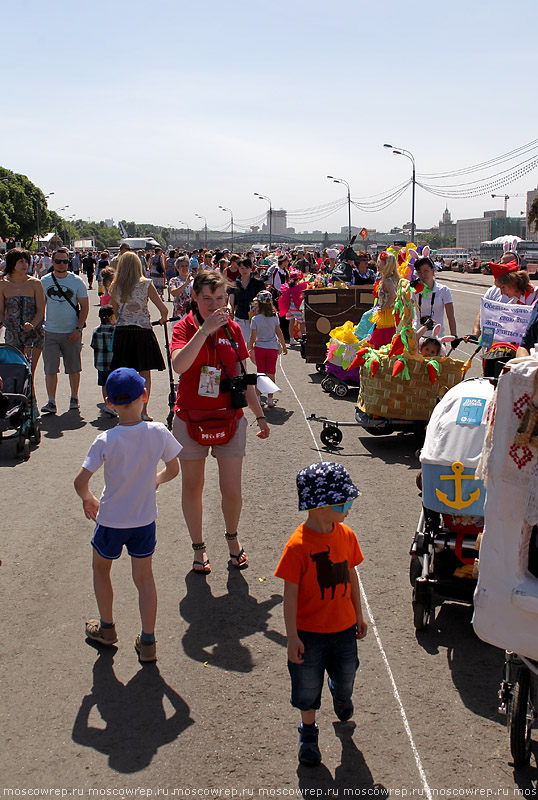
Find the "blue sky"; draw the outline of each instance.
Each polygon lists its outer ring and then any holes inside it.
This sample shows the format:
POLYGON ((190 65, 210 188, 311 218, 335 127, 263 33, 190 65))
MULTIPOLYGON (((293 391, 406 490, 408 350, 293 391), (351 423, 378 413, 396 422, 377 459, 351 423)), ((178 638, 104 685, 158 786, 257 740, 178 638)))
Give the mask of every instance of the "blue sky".
MULTIPOLYGON (((3 5, 1 63, 4 103, 1 166, 26 174, 51 197, 52 209, 69 204, 69 212, 91 220, 109 217, 179 226, 179 220, 200 228, 196 213, 206 216, 209 226, 224 226, 229 218, 217 206, 231 207, 237 220, 259 216, 268 205, 253 196, 254 191, 271 196, 273 207, 300 210, 341 198, 345 190, 326 179, 327 173, 347 179, 356 198, 385 191, 410 177, 410 162, 383 149, 384 141, 407 148, 415 154, 418 174, 453 170, 493 158, 536 138, 538 112, 534 89, 537 6, 528 0, 435 4, 421 0, 394 2, 274 0, 268 3, 203 1, 192 5, 167 0, 94 2, 88 7, 56 0, 44 5, 33 0, 10 0, 3 5)), ((416 221, 420 227, 437 223, 447 202, 454 219, 479 215, 504 203, 489 196, 448 202, 417 188, 416 221)), ((383 230, 410 220, 410 189, 397 203, 373 215, 353 209, 353 224, 383 230)), ((298 227, 334 230, 348 223, 344 209, 325 220, 298 227)), ((538 184, 538 169, 501 191, 521 195, 538 184)), ((510 199, 508 212, 517 216, 525 207, 525 197, 510 199)))

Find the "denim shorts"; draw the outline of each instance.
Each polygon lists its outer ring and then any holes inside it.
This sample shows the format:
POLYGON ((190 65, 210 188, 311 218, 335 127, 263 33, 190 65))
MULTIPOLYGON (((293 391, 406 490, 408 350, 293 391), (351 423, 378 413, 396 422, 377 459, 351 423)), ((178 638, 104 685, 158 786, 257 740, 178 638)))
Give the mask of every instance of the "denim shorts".
POLYGON ((331 679, 335 698, 342 703, 346 703, 352 696, 355 676, 359 663, 357 652, 356 625, 345 630, 334 633, 321 633, 298 631, 298 636, 304 646, 303 663, 299 664, 288 661, 288 669, 291 677, 292 689, 290 701, 293 706, 303 711, 320 708, 325 670, 331 679))
POLYGON ((104 558, 112 560, 120 558, 124 544, 130 557, 145 558, 150 556, 154 553, 156 545, 156 530, 155 521, 147 525, 138 527, 121 529, 103 526, 97 523, 90 545, 104 558))

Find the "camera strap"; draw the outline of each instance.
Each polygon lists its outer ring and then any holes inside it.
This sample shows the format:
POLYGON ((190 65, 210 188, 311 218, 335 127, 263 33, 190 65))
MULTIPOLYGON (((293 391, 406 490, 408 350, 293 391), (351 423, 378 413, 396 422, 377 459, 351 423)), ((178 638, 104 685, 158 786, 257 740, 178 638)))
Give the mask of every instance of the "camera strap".
MULTIPOLYGON (((436 293, 432 292, 431 298, 430 313, 430 317, 434 316, 433 315, 433 308, 435 300, 435 297, 436 293)), ((419 317, 423 316, 422 315, 422 299, 423 297, 421 292, 418 297, 419 313, 419 317)))

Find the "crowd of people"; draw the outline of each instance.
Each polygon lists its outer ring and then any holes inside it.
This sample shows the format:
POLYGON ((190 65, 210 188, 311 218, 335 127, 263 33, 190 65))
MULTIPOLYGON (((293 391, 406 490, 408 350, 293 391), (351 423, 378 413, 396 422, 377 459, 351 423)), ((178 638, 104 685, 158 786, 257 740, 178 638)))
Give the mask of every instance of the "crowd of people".
MULTIPOLYGON (((70 383, 69 410, 79 410, 82 338, 89 310, 89 291, 98 285, 100 325, 92 332, 90 343, 104 402, 103 411, 118 422, 96 437, 74 482, 86 516, 97 524, 92 538, 94 585, 100 617, 86 622, 86 637, 102 646, 116 643, 111 567, 126 545, 139 598, 141 630, 134 643, 141 662, 156 661, 155 625, 157 597, 151 562, 155 547, 156 487, 181 473, 183 514, 194 554, 192 571, 206 576, 212 571, 203 529, 203 500, 206 460, 210 453, 217 461, 225 539, 232 568, 245 569, 249 560, 238 534, 242 505, 242 471, 247 441, 244 408, 251 409, 262 441, 271 435, 265 409, 275 407, 274 388, 264 397, 258 385, 258 374, 266 375, 275 388, 277 359, 305 333, 303 292, 316 275, 351 286, 370 286, 375 300, 369 317, 371 345, 378 347, 391 342, 396 326, 395 305, 399 274, 395 254, 382 251, 375 262, 364 252, 327 250, 323 253, 291 252, 234 254, 227 251, 164 252, 161 248, 137 254, 124 244, 116 257, 106 251, 78 253, 63 247, 36 255, 20 248, 11 248, 0 266, 0 322, 5 329, 5 342, 26 354, 34 372, 42 352, 48 401, 41 407, 42 414, 57 414, 56 391, 61 360, 70 383), (172 432, 148 415, 152 370, 165 370, 165 361, 152 326, 149 303, 157 309, 161 326, 169 321, 169 301, 174 323, 168 356, 178 379, 172 432), (99 500, 89 489, 90 477, 104 465, 105 488, 99 500), (249 359, 255 366, 255 373, 248 373, 249 359)), ((354 533, 342 523, 359 491, 342 465, 320 461, 297 475, 299 507, 308 513, 307 521, 291 535, 275 573, 284 580, 284 611, 288 641, 288 663, 292 686, 292 703, 300 712, 299 761, 312 766, 320 762, 316 716, 326 670, 336 716, 344 722, 351 717, 353 683, 358 663, 356 641, 367 635, 355 569, 363 558, 354 533), (345 590, 328 604, 320 576, 329 553, 347 568, 338 576, 345 590)), ((452 337, 458 336, 451 290, 437 282, 434 262, 425 253, 416 260, 415 328, 426 336, 419 350, 427 357, 439 356, 445 316, 452 337)), ((492 267, 496 285, 485 294, 490 299, 536 307, 518 354, 527 354, 537 339, 538 292, 511 252, 492 267)))

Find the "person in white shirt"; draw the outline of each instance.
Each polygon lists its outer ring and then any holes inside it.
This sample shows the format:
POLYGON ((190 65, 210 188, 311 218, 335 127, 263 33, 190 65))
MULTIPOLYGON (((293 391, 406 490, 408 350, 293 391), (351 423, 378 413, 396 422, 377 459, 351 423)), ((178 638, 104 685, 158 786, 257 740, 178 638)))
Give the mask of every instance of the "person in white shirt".
POLYGON ((100 619, 87 621, 85 628, 87 638, 104 645, 113 645, 117 640, 113 614, 113 590, 110 576, 112 561, 119 558, 125 544, 132 561, 133 580, 138 590, 142 630, 134 643, 141 662, 156 661, 155 626, 157 599, 152 569, 152 556, 155 549, 156 487, 175 478, 179 472, 178 455, 182 447, 162 423, 142 421, 141 414, 147 400, 146 381, 136 370, 122 367, 112 372, 106 382, 107 405, 118 413, 118 426, 100 434, 91 446, 74 483, 76 492, 82 500, 85 516, 97 523, 92 540, 94 584, 100 619), (90 490, 89 482, 94 472, 104 464, 105 485, 99 501, 90 490), (162 459, 166 467, 157 473, 157 465, 162 459))
POLYGON ((435 280, 434 264, 429 257, 421 257, 415 262, 414 267, 418 277, 423 285, 423 290, 414 294, 415 314, 414 326, 415 330, 425 324, 427 319, 432 319, 434 323, 440 325, 439 337, 444 337, 444 316, 446 312, 450 335, 457 337, 454 307, 450 290, 445 286, 438 284, 435 280))

